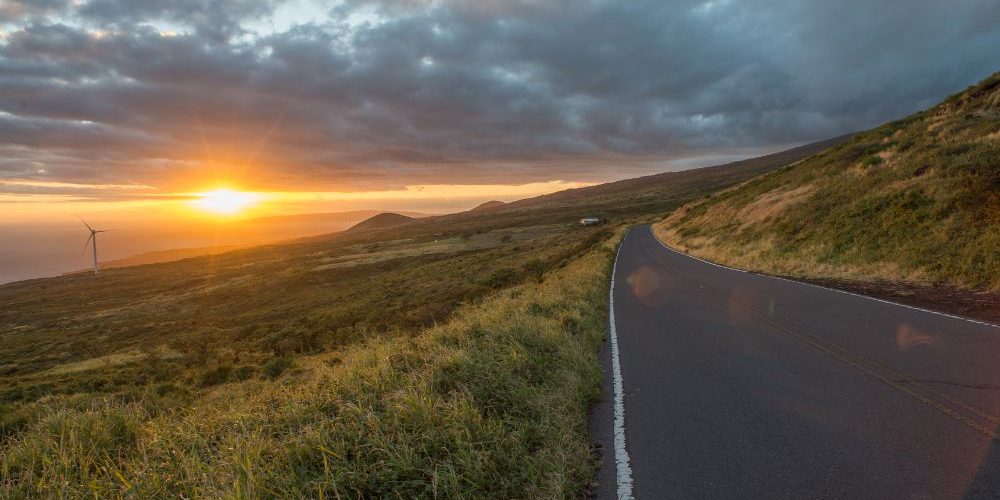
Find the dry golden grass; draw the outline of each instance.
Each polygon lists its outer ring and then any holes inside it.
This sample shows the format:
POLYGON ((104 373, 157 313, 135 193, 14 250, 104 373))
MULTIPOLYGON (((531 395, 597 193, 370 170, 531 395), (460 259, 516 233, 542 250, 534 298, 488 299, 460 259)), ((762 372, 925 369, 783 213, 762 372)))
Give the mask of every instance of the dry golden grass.
POLYGON ((258 379, 229 383, 206 392, 187 407, 153 416, 141 401, 78 407, 54 405, 24 431, 5 440, 0 457, 0 497, 162 498, 166 497, 303 498, 576 498, 594 470, 586 424, 587 407, 599 392, 601 374, 596 355, 604 331, 607 280, 616 237, 567 264, 540 283, 524 284, 492 294, 479 305, 463 307, 450 321, 410 337, 372 338, 335 352, 298 358, 289 375, 274 380, 258 379))
POLYGON ((733 247, 717 244, 714 238, 701 236, 684 238, 679 236, 676 229, 663 222, 653 224, 653 232, 660 241, 672 248, 708 261, 724 264, 735 268, 779 275, 813 278, 860 279, 877 279, 923 283, 929 282, 929 278, 926 274, 905 269, 895 263, 889 262, 858 264, 833 264, 801 259, 783 258, 774 254, 774 242, 760 240, 733 247))
POLYGON ((997 141, 1000 94, 1000 73, 932 109, 855 136, 849 141, 802 162, 759 177, 685 206, 653 226, 656 234, 666 243, 705 259, 760 272, 817 278, 880 279, 930 284, 942 282, 966 288, 1000 289, 1000 170, 995 163, 1000 154, 997 141))
MULTIPOLYGON (((123 365, 140 361, 150 354, 138 349, 128 349, 126 350, 90 358, 81 361, 61 364, 33 376, 36 378, 43 379, 50 376, 61 375, 123 365)), ((183 354, 165 345, 159 345, 153 351, 160 360, 182 359, 183 354)))
POLYGON ((143 353, 137 349, 133 349, 125 351, 91 358, 82 361, 62 364, 54 367, 46 371, 39 374, 39 376, 44 376, 59 375, 95 369, 105 367, 111 367, 131 363, 139 360, 143 357, 143 353))
POLYGON ((780 215, 791 206, 807 199, 811 194, 814 188, 810 183, 790 189, 780 188, 767 192, 756 200, 737 211, 736 217, 747 225, 766 220, 780 215))

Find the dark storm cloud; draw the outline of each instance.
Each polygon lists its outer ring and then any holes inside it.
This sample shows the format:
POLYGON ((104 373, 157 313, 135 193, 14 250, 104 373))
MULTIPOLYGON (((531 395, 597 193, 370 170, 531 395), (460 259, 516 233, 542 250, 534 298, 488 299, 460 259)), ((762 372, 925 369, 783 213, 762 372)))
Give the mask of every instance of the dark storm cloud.
POLYGON ((306 183, 367 188, 426 182, 522 182, 545 179, 603 179, 636 173, 630 162, 657 169, 651 158, 725 154, 743 148, 767 148, 819 139, 868 127, 922 108, 1000 68, 1000 4, 994 1, 780 2, 766 0, 660 1, 347 1, 331 7, 325 21, 281 23, 288 14, 277 1, 93 0, 81 4, 38 0, 6 3, 0 11, 0 177, 99 183, 118 178, 157 185, 216 174, 295 186, 306 183))

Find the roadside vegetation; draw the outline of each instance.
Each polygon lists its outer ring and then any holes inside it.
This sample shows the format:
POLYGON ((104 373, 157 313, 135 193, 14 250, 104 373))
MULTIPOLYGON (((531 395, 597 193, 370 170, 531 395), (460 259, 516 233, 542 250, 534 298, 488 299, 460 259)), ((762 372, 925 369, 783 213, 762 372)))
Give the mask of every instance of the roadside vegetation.
POLYGON ((259 248, 163 264, 108 270, 97 277, 87 274, 19 283, 0 287, 0 404, 0 435, 10 435, 37 415, 40 402, 62 401, 77 406, 104 399, 126 403, 141 400, 160 408, 171 408, 191 402, 203 389, 230 381, 276 376, 284 360, 345 346, 370 337, 412 336, 428 326, 446 321, 456 308, 479 300, 494 291, 547 274, 605 238, 608 230, 559 225, 507 229, 480 234, 373 240, 320 240, 259 248))
POLYGON ((368 339, 353 346, 318 355, 298 357, 286 367, 205 394, 187 408, 157 413, 144 399, 84 404, 48 404, 40 417, 3 444, 1 496, 120 497, 207 496, 321 498, 574 498, 594 472, 587 439, 586 410, 599 393, 600 371, 596 355, 604 331, 606 280, 615 242, 607 233, 588 250, 539 282, 532 281, 492 294, 478 305, 462 307, 449 321, 412 336, 368 339))
POLYGON ((821 150, 823 143, 759 159, 695 171, 664 174, 536 198, 454 215, 363 226, 353 231, 165 263, 107 269, 96 277, 87 273, 0 285, 0 497, 113 497, 518 498, 576 498, 592 476, 594 464, 585 425, 587 408, 599 391, 598 345, 602 338, 611 250, 625 223, 655 218, 679 205, 821 150), (580 227, 580 217, 605 218, 604 226, 580 227))
POLYGON ((1000 72, 935 107, 857 135, 850 140, 813 157, 684 206, 653 227, 662 241, 702 258, 757 271, 810 278, 877 279, 928 284, 941 283, 968 288, 1000 290, 1000 72))

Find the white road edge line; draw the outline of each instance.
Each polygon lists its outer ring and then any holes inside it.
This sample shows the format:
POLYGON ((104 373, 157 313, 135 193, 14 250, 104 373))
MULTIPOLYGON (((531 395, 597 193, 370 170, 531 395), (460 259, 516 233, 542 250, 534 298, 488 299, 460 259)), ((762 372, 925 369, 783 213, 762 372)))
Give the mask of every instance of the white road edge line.
POLYGON ((614 313, 614 299, 615 281, 618 257, 631 229, 629 228, 624 235, 615 255, 609 289, 609 332, 611 348, 614 400, 614 427, 613 425, 616 468, 617 472, 617 500, 633 500, 632 483, 632 475, 629 455, 626 448, 623 386, 617 332, 614 313))
POLYGON ((743 273, 748 273, 748 271, 720 264, 699 258, 689 254, 681 252, 669 247, 656 236, 652 229, 652 225, 649 225, 648 228, 653 237, 661 246, 670 251, 686 257, 694 259, 706 264, 721 268, 743 273))
POLYGON ((760 273, 752 273, 748 271, 727 266, 701 259, 680 251, 671 248, 658 238, 652 230, 652 226, 650 224, 649 229, 655 240, 666 249, 677 254, 703 262, 714 266, 739 272, 752 274, 764 277, 812 287, 831 291, 888 304, 949 318, 961 320, 972 323, 990 327, 1000 329, 1000 325, 984 321, 951 314, 895 302, 838 289, 771 275, 760 273))

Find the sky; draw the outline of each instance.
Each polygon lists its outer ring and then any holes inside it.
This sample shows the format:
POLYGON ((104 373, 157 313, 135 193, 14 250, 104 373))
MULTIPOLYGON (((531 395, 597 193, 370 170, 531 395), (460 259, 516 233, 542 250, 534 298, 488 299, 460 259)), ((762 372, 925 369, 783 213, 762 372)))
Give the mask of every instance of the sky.
POLYGON ((221 188, 254 192, 255 215, 378 208, 442 212, 460 210, 490 199, 510 200, 572 187, 743 158, 870 127, 929 106, 1000 69, 1000 3, 995 0, 792 0, 657 0, 653 1, 405 0, 319 2, 309 0, 0 0, 0 222, 72 219, 72 214, 136 219, 175 213, 197 216, 199 193, 221 188))

